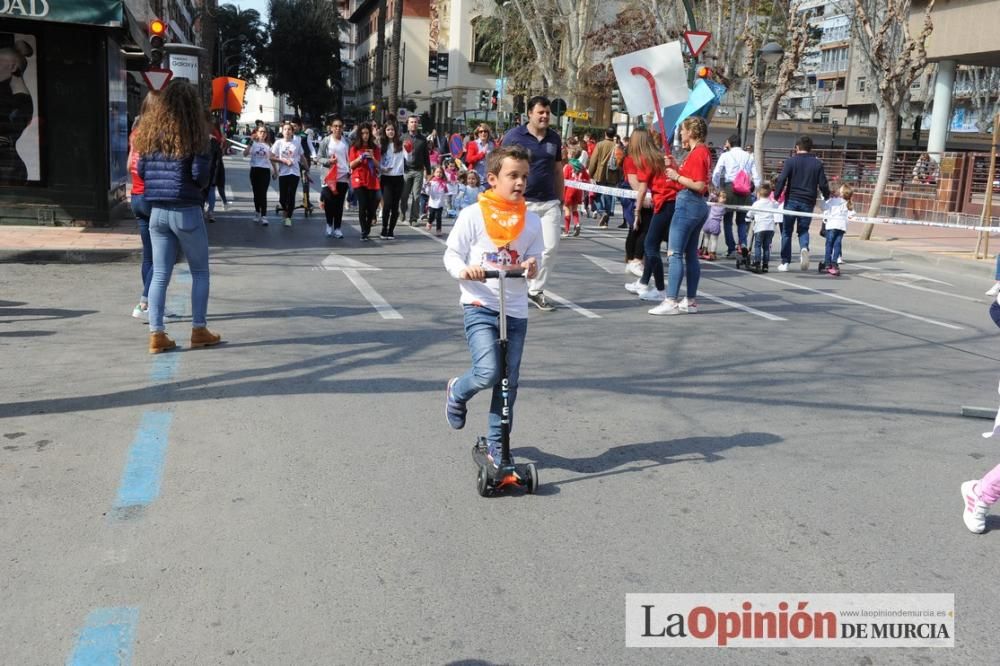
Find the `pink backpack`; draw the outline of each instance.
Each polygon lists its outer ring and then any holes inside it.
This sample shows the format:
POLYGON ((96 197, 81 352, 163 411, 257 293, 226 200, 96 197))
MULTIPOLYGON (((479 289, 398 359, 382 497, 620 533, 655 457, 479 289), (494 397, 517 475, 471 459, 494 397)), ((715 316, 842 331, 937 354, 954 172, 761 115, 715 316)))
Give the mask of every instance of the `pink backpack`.
POLYGON ((748 196, 751 192, 752 186, 751 179, 747 171, 741 169, 737 174, 733 181, 732 186, 733 193, 739 196, 748 196))

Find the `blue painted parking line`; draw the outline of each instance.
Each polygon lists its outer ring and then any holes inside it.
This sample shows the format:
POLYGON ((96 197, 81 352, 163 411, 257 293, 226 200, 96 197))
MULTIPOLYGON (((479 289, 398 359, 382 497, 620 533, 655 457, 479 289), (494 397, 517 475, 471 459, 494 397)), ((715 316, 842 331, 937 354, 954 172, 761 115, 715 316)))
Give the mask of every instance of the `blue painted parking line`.
POLYGON ((138 608, 130 607, 98 608, 89 614, 77 640, 73 653, 67 660, 67 666, 129 666, 132 662, 133 646, 139 614, 138 608))
POLYGON ((143 414, 143 418, 129 451, 126 466, 122 475, 114 506, 118 510, 144 506, 152 502, 159 494, 172 414, 165 411, 150 411, 143 414))

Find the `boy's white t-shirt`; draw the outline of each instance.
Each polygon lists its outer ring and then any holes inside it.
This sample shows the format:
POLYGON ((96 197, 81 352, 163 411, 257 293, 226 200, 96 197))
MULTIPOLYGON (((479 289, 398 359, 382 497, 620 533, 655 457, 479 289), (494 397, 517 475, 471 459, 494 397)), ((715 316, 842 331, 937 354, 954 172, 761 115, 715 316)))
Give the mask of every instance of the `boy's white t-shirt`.
MULTIPOLYGON (((477 204, 466 207, 460 212, 448 237, 444 261, 445 267, 452 276, 458 279, 462 270, 470 265, 483 267, 489 270, 517 268, 521 263, 529 258, 534 257, 540 266, 544 248, 541 221, 538 215, 530 211, 526 212, 525 225, 520 235, 504 248, 497 248, 486 232, 481 207, 477 204)), ((484 281, 459 280, 462 304, 477 305, 499 312, 499 287, 497 278, 484 281)), ((527 279, 508 279, 505 288, 507 316, 525 319, 528 313, 527 294, 527 279)))
POLYGON ((752 204, 750 212, 748 210, 748 217, 754 220, 754 232, 767 231, 774 231, 777 225, 782 219, 781 209, 780 204, 768 198, 759 198, 752 204))
POLYGON ((290 159, 293 163, 289 166, 283 162, 278 163, 279 171, 279 176, 299 176, 301 168, 300 164, 303 154, 300 143, 293 138, 290 142, 282 138, 276 140, 271 149, 272 155, 279 158, 290 159))
POLYGON ((848 202, 842 198, 838 197, 832 197, 823 202, 824 218, 827 230, 847 230, 848 223, 854 216, 854 212, 848 209, 848 202))

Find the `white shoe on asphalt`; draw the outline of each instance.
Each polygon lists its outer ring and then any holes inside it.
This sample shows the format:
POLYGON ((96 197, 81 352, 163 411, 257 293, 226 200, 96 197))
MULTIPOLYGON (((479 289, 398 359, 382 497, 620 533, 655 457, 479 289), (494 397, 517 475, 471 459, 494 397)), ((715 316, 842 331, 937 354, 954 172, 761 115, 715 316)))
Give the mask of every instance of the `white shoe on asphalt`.
POLYGON ((666 298, 666 294, 665 290, 658 290, 653 287, 643 292, 639 293, 639 298, 645 301, 658 302, 663 300, 666 298))
POLYGON ((992 297, 994 297, 1000 294, 1000 282, 996 282, 990 289, 985 292, 985 295, 992 297))
POLYGON ((808 249, 804 248, 800 250, 800 271, 808 271, 810 263, 809 253, 808 249))
POLYGON ((331 226, 327 226, 325 231, 325 235, 328 239, 329 238, 333 236, 333 231, 331 226))
POLYGON ((260 224, 262 217, 260 213, 258 212, 259 213, 255 213, 254 221, 256 224, 260 224))
POLYGON ((689 314, 694 314, 698 312, 698 308, 697 304, 695 300, 690 300, 686 297, 679 302, 678 308, 681 312, 689 314))
POLYGON ((644 268, 642 262, 631 262, 627 267, 627 271, 636 276, 637 277, 641 277, 643 273, 644 268))
POLYGON ((658 316, 667 315, 676 315, 681 313, 678 302, 671 299, 664 299, 662 303, 648 310, 649 314, 658 316))
POLYGON ((260 221, 261 225, 266 227, 269 223, 266 217, 267 216, 261 216, 260 221))
POLYGON ((341 230, 339 229, 335 229, 333 233, 333 237, 337 239, 342 239, 344 236, 341 230))
POLYGON ((789 268, 789 264, 787 263, 782 263, 777 267, 778 272, 788 272, 789 268))
POLYGON ((132 317, 144 321, 148 321, 148 309, 144 309, 141 305, 136 305, 132 313, 132 317))
POLYGON ((977 534, 985 533, 986 521, 986 516, 989 506, 982 501, 974 490, 976 480, 965 481, 961 486, 961 492, 963 496, 964 507, 963 518, 965 524, 970 531, 977 534))
POLYGON ((283 225, 287 228, 291 228, 293 224, 291 218, 286 217, 284 220, 283 225))
POLYGON ((646 291, 649 287, 645 284, 642 284, 639 279, 625 284, 625 289, 631 293, 636 294, 640 294, 646 291))

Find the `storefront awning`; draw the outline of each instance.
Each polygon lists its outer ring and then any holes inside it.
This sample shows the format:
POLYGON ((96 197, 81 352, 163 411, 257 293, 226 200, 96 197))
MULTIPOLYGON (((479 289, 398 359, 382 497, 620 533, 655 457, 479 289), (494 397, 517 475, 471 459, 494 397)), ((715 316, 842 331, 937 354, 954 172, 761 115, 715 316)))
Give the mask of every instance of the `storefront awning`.
POLYGON ((0 19, 9 18, 115 27, 121 26, 123 21, 123 0, 0 0, 0 19))

